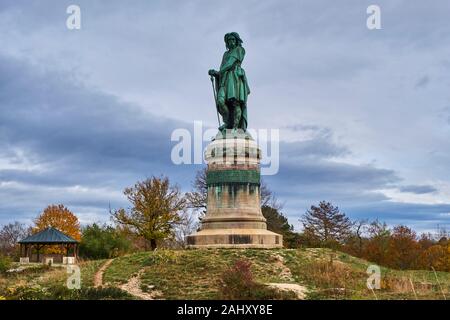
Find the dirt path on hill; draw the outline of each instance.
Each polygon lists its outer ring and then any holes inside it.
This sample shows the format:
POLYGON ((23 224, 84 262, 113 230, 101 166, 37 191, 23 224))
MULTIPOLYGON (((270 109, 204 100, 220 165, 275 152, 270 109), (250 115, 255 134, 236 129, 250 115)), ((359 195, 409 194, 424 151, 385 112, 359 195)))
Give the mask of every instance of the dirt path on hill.
POLYGON ((148 286, 149 291, 151 292, 144 292, 141 288, 141 282, 140 278, 142 275, 145 269, 141 269, 138 273, 132 276, 128 281, 128 282, 120 286, 121 289, 128 292, 130 294, 141 299, 146 300, 154 300, 157 296, 161 296, 163 294, 159 291, 155 290, 153 290, 153 286, 148 286))
POLYGON ((275 260, 276 258, 275 265, 281 270, 279 275, 282 280, 291 282, 294 281, 291 271, 285 264, 284 258, 280 255, 279 254, 275 254, 274 256, 275 260))
POLYGON ((277 254, 273 256, 276 259, 275 264, 280 271, 279 276, 283 281, 287 281, 287 283, 267 283, 268 286, 276 289, 282 291, 290 291, 294 292, 299 300, 305 299, 308 291, 306 287, 296 283, 291 283, 295 281, 293 277, 290 269, 285 264, 284 258, 281 255, 277 254))
POLYGON ((101 266, 94 276, 94 287, 99 287, 103 286, 103 274, 105 271, 113 261, 115 259, 109 259, 101 266))

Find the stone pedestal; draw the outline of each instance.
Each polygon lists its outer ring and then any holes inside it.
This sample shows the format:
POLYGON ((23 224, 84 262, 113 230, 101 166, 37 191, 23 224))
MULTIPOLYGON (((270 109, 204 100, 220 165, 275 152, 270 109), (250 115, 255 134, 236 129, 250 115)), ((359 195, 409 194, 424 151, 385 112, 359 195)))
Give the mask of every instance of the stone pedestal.
POLYGON ((229 132, 223 136, 220 132, 208 146, 205 153, 205 159, 207 163, 207 184, 208 188, 207 203, 207 212, 201 223, 201 230, 187 238, 188 246, 194 248, 224 247, 235 248, 271 248, 282 247, 282 236, 267 230, 266 221, 262 214, 260 204, 260 151, 256 143, 248 133, 240 131, 233 134, 229 132))

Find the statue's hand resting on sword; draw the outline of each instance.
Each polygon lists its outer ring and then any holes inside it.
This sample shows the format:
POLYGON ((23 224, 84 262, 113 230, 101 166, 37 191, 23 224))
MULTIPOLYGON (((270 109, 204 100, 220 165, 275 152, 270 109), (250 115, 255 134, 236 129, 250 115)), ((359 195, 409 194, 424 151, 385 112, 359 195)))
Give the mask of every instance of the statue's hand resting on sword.
POLYGON ((213 77, 217 77, 219 76, 219 72, 213 69, 210 69, 208 72, 209 75, 213 77))

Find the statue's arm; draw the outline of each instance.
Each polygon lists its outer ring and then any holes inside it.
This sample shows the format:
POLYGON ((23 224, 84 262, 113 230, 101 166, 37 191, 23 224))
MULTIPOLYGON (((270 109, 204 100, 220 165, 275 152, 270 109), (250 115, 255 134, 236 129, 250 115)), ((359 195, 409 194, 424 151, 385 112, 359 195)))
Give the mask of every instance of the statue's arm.
POLYGON ((235 58, 237 57, 229 56, 227 60, 226 60, 224 64, 222 64, 219 71, 220 75, 221 75, 226 72, 232 69, 237 61, 239 61, 235 58))
POLYGON ((223 62, 221 66, 219 71, 211 70, 209 70, 209 74, 210 76, 219 77, 223 75, 224 73, 233 69, 236 63, 242 63, 243 59, 245 55, 245 51, 244 48, 240 47, 229 55, 228 56, 223 62))
POLYGON ((242 63, 243 60, 245 55, 245 49, 242 47, 237 47, 239 48, 234 49, 231 53, 227 58, 225 62, 221 67, 219 72, 222 74, 227 71, 231 70, 235 65, 237 63, 242 63))

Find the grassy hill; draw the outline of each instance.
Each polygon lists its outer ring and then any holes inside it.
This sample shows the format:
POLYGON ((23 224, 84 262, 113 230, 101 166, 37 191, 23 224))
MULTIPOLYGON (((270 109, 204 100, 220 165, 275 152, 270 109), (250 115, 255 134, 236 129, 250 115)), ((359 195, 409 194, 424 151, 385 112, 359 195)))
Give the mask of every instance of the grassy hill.
MULTIPOLYGON (((339 252, 333 252, 328 249, 278 249, 268 250, 246 249, 210 249, 206 250, 162 250, 154 252, 143 252, 117 258, 113 260, 103 273, 103 288, 110 290, 105 293, 105 289, 93 288, 94 275, 105 261, 88 261, 81 264, 82 286, 84 291, 76 296, 67 296, 67 291, 62 290, 59 296, 47 295, 47 298, 92 298, 127 299, 131 298, 182 299, 220 299, 220 279, 223 272, 237 260, 245 259, 252 262, 251 270, 255 281, 261 284, 270 284, 279 288, 299 290, 289 298, 295 297, 309 299, 443 299, 450 296, 450 273, 427 271, 400 271, 382 268, 381 289, 372 291, 366 288, 368 262, 339 252)), ((0 296, 20 298, 15 291, 34 286, 36 293, 40 290, 49 292, 59 285, 63 287, 67 276, 64 269, 42 268, 39 270, 0 277, 0 296)))

